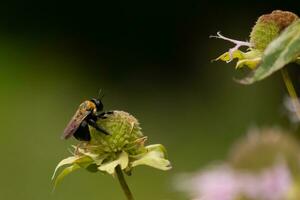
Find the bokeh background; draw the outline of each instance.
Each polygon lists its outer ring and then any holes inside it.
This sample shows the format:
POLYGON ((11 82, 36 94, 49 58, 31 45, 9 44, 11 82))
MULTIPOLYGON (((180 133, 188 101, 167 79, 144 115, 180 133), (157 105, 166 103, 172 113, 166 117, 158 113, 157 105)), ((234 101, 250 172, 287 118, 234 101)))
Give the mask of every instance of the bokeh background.
POLYGON ((83 170, 68 176, 53 194, 52 191, 53 184, 50 179, 54 168, 59 161, 69 155, 68 148, 75 140, 66 141, 60 140, 60 135, 81 101, 97 96, 100 87, 105 92, 104 103, 107 110, 126 110, 138 118, 145 133, 149 138, 149 143, 163 143, 167 148, 173 167, 172 171, 164 172, 146 167, 138 167, 128 181, 136 199, 179 200, 187 198, 173 190, 173 179, 178 173, 195 171, 214 160, 224 159, 230 146, 252 126, 268 126, 277 125, 292 129, 284 113, 282 102, 286 92, 279 74, 251 86, 242 86, 232 80, 237 75, 232 64, 211 61, 233 45, 220 40, 208 38, 218 31, 233 38, 246 40, 258 16, 276 9, 288 10, 300 14, 300 2, 294 1, 227 1, 221 2, 205 1, 167 1, 114 1, 82 2, 36 1, 0 2, 0 72, 1 132, 0 199, 44 200, 81 199, 124 199, 123 194, 116 180, 109 176, 91 174, 83 170))

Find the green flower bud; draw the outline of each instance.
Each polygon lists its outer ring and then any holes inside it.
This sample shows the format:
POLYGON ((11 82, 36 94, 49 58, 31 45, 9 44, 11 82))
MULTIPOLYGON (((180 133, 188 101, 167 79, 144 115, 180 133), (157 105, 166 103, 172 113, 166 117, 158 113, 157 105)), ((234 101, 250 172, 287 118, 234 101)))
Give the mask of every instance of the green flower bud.
POLYGON ((298 17, 297 15, 291 12, 278 10, 276 10, 272 12, 273 13, 263 15, 260 17, 258 19, 250 34, 250 41, 252 48, 262 51, 264 51, 268 44, 277 37, 278 37, 282 30, 283 30, 292 23, 299 18, 298 17))

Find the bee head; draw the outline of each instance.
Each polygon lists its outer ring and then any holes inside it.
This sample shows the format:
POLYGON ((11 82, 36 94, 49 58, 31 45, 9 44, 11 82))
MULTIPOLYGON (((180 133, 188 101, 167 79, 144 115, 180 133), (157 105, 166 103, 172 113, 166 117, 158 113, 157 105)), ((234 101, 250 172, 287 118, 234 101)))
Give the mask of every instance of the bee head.
POLYGON ((103 104, 100 99, 92 98, 90 101, 94 103, 96 105, 97 111, 102 111, 104 106, 103 105, 103 104))

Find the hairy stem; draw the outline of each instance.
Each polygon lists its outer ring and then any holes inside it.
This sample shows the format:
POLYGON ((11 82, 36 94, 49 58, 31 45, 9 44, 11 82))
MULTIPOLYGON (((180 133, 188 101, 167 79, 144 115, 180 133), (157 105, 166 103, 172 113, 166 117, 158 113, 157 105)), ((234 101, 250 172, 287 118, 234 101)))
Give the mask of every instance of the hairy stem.
POLYGON ((117 176, 120 184, 124 193, 127 198, 127 200, 134 200, 133 196, 127 184, 122 171, 121 167, 118 165, 115 170, 117 176))
POLYGON ((300 118, 300 103, 296 92, 294 86, 288 73, 287 68, 286 70, 285 68, 281 70, 281 73, 286 87, 290 97, 292 101, 292 104, 294 108, 296 114, 298 118, 299 120, 300 118))

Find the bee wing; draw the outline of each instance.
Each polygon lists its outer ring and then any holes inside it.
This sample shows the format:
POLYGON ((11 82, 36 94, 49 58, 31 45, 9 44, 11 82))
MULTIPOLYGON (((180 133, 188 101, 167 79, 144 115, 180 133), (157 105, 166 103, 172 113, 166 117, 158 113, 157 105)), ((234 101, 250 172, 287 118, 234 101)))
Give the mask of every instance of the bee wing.
POLYGON ((91 112, 92 111, 84 110, 77 110, 77 111, 70 121, 66 127, 62 136, 63 139, 67 139, 73 135, 79 127, 82 122, 91 112))

